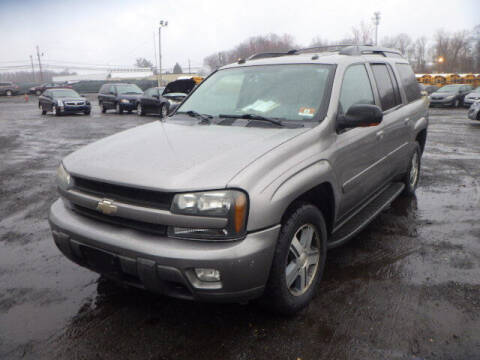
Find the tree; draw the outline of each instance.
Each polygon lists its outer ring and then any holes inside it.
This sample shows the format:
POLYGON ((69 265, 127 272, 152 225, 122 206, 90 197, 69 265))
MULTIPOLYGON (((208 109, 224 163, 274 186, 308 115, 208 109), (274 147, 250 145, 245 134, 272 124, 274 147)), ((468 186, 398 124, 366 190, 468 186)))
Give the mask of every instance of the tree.
POLYGON ((285 52, 292 49, 298 48, 294 41, 292 36, 285 34, 281 36, 276 34, 269 34, 267 35, 263 35, 251 37, 242 42, 230 50, 218 52, 207 56, 204 60, 204 64, 212 70, 224 65, 237 61, 240 58, 246 59, 251 56, 257 53, 268 52, 285 52))
POLYGON ((352 27, 352 38, 350 39, 353 44, 373 44, 374 42, 373 36, 374 32, 374 26, 372 25, 366 24, 366 23, 362 21, 358 26, 352 27))
POLYGON ((134 66, 140 68, 154 68, 153 63, 144 58, 137 58, 134 66))
POLYGON ((173 68, 173 73, 176 74, 182 74, 183 72, 181 67, 179 63, 177 62, 173 68))

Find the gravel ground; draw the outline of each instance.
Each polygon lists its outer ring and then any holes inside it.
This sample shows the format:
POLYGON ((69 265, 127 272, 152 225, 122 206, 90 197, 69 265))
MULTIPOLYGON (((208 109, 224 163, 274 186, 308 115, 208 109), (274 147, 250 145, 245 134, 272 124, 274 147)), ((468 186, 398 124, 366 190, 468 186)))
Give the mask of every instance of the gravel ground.
POLYGON ((0 359, 336 359, 480 359, 480 122, 468 121, 465 109, 432 109, 428 140, 423 160, 422 175, 416 198, 398 199, 369 226, 347 245, 329 252, 325 274, 318 295, 307 309, 294 318, 273 316, 256 304, 236 305, 203 304, 171 299, 136 290, 125 290, 70 262, 55 248, 47 222, 48 207, 57 198, 54 181, 57 163, 67 154, 97 139, 157 119, 132 115, 102 114, 96 105, 91 116, 41 116, 34 96, 25 104, 22 97, 0 97, 0 359))

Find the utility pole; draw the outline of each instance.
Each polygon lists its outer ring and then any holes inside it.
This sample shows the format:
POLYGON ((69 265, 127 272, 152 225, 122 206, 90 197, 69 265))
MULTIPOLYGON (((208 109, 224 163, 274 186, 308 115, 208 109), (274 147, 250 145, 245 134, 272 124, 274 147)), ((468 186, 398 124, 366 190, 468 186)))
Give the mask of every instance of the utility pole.
POLYGON ((41 63, 39 47, 38 44, 36 47, 38 60, 39 66, 40 77, 40 81, 43 81, 42 67, 41 63))
POLYGON ((375 44, 377 47, 378 43, 378 28, 380 21, 380 12, 376 11, 378 12, 374 12, 374 17, 373 15, 372 20, 375 26, 375 44))
POLYGON ((31 64, 32 68, 33 81, 35 82, 36 81, 35 74, 33 59, 32 55, 30 55, 31 64))
POLYGON ((189 58, 188 60, 188 70, 189 68, 188 73, 191 74, 191 63, 189 58))
POLYGON ((157 78, 158 80, 158 86, 162 86, 162 63, 161 44, 161 31, 162 27, 166 27, 168 25, 168 21, 165 21, 161 20, 159 24, 159 77, 157 78))
POLYGON ((158 87, 160 85, 158 79, 158 61, 156 45, 156 35, 154 30, 153 33, 154 46, 155 60, 155 71, 157 74, 157 83, 158 87))

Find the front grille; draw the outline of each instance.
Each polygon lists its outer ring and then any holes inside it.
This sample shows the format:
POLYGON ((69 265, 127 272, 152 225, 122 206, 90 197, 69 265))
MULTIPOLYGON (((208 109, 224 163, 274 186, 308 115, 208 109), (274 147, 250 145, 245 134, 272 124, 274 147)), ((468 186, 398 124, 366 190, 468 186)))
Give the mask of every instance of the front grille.
POLYGON ((107 198, 118 201, 124 202, 128 204, 155 208, 160 209, 169 209, 174 195, 171 193, 167 193, 149 190, 134 188, 120 185, 116 185, 98 181, 91 180, 79 177, 73 177, 74 183, 74 188, 79 191, 84 193, 89 194, 103 198, 107 198))
POLYGON ((64 104, 72 106, 78 105, 77 106, 86 104, 82 101, 83 102, 67 102, 64 104))
POLYGON ((167 225, 154 224, 113 216, 105 215, 94 210, 90 209, 74 204, 72 204, 72 209, 77 213, 99 221, 116 225, 137 230, 164 236, 167 234, 167 225))

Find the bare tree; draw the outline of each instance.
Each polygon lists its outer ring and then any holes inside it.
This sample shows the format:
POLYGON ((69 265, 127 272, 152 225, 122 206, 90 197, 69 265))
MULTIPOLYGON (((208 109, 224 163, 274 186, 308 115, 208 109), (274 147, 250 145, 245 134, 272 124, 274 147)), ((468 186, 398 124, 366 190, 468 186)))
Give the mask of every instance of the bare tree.
POLYGON ((351 43, 356 44, 373 44, 374 42, 374 30, 375 30, 373 25, 365 23, 363 20, 358 26, 356 26, 352 27, 352 34, 351 43))

